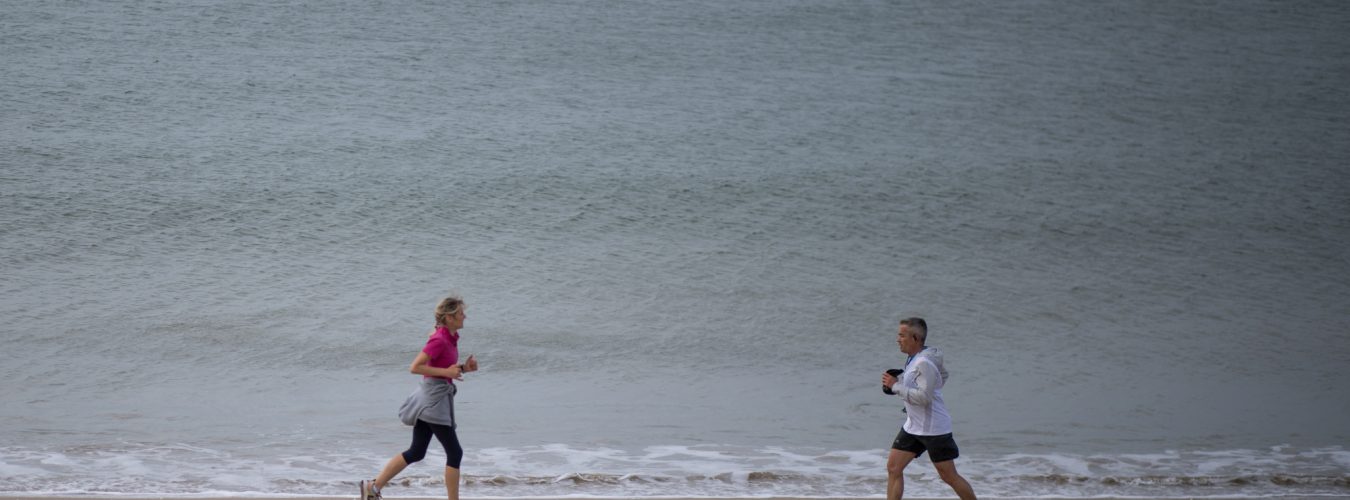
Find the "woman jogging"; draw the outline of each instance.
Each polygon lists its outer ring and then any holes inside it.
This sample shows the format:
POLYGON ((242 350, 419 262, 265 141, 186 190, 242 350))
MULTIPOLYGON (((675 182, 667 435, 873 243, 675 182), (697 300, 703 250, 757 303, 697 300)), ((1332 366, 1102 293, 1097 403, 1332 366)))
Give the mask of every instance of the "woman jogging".
POLYGON ((359 486, 362 500, 382 500, 381 489, 410 464, 423 460, 433 436, 439 441, 446 453, 447 462, 444 474, 448 500, 459 499, 460 464, 464 454, 456 434, 453 406, 453 399, 456 392, 455 380, 463 380, 463 373, 478 371, 477 360, 472 355, 463 363, 458 363, 458 333, 466 318, 464 301, 455 295, 442 300, 435 309, 436 327, 422 350, 413 361, 409 369, 412 374, 424 375, 420 386, 403 404, 399 412, 400 419, 406 424, 413 426, 413 439, 409 449, 391 458, 375 480, 362 480, 359 486))

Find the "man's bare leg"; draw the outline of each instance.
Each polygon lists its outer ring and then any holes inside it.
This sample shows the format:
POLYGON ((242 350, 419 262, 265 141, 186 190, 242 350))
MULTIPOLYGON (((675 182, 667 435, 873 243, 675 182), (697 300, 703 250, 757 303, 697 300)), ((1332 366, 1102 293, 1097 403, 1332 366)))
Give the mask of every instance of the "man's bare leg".
POLYGON ((887 488, 887 500, 899 500, 903 499, 904 485, 903 473, 905 469, 916 457, 915 453, 896 449, 891 449, 888 457, 887 464, 888 479, 887 488))
POLYGON ((951 487, 961 500, 976 500, 976 496, 970 484, 957 472, 954 460, 949 460, 933 464, 935 465, 941 479, 951 487))

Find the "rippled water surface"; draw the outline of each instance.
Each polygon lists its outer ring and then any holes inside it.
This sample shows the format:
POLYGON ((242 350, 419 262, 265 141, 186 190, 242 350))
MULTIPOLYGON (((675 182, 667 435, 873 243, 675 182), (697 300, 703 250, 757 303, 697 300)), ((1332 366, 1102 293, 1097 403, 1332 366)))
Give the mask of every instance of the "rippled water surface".
MULTIPOLYGON (((0 396, 0 494, 343 494, 407 444, 394 410, 417 381, 405 369, 425 338, 435 301, 453 290, 471 304, 461 349, 479 356, 484 369, 461 384, 459 401, 467 496, 877 496, 884 492, 884 452, 904 416, 876 387, 880 371, 903 362, 893 340, 898 317, 924 315, 953 375, 945 390, 962 450, 961 469, 982 496, 1350 496, 1350 399, 1346 399, 1350 290, 1350 125, 1349 8, 1340 2, 1011 2, 769 1, 697 2, 11 2, 0 11, 0 396)), ((440 495, 438 466, 417 465, 400 495, 440 495)), ((909 484, 914 496, 949 495, 928 463, 916 463, 909 484)))

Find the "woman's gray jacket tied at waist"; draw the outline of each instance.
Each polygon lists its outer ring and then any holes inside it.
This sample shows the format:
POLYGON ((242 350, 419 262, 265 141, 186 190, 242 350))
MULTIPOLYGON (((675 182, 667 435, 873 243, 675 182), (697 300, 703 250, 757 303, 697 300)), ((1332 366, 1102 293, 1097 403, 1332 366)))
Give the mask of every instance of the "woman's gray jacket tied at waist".
POLYGON ((399 409, 399 419, 406 425, 413 426, 419 420, 434 424, 443 425, 454 427, 453 399, 457 389, 453 383, 441 378, 428 377, 423 379, 418 388, 410 394, 399 409))

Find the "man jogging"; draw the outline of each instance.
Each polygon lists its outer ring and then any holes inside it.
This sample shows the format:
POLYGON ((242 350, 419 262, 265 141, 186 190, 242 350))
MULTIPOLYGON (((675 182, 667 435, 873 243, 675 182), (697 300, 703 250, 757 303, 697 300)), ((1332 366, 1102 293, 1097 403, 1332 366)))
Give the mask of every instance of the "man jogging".
POLYGON ((957 471, 954 460, 960 455, 952 433, 952 422, 942 398, 941 389, 947 380, 941 349, 926 347, 927 323, 921 318, 914 317, 901 320, 897 340, 901 351, 909 356, 900 379, 887 373, 882 374, 882 385, 890 392, 903 398, 907 416, 904 426, 892 444, 887 463, 888 481, 887 500, 901 500, 904 492, 903 472, 910 462, 927 451, 941 479, 949 485, 962 500, 977 500, 972 487, 957 471))

